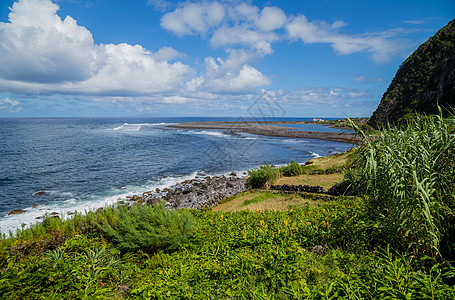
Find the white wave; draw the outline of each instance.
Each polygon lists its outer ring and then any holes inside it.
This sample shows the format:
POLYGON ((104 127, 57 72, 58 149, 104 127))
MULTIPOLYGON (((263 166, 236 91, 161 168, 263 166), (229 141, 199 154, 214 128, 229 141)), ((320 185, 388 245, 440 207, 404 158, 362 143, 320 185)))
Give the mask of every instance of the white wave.
POLYGON ((322 156, 314 152, 310 152, 313 157, 314 158, 318 158, 322 157, 322 156))
POLYGON ((114 131, 120 131, 118 130, 125 131, 138 131, 144 126, 160 126, 171 125, 175 123, 167 123, 161 122, 163 123, 140 123, 134 124, 125 123, 118 127, 111 129, 114 131))
POLYGON ((231 137, 231 135, 228 135, 220 132, 212 131, 188 131, 188 133, 193 134, 206 135, 220 137, 231 137))
POLYGON ((161 190, 174 186, 186 180, 197 178, 202 179, 206 176, 224 176, 229 177, 232 172, 236 173, 238 177, 242 178, 247 176, 247 170, 237 170, 218 173, 212 173, 199 170, 186 175, 165 177, 155 180, 151 180, 142 185, 114 187, 106 191, 104 195, 95 195, 83 200, 77 199, 73 193, 58 191, 46 191, 51 195, 58 196, 66 199, 43 205, 39 205, 36 207, 29 207, 21 208, 27 211, 22 214, 6 216, 0 218, 0 232, 7 234, 11 231, 14 233, 19 227, 27 228, 38 222, 43 215, 57 212, 62 219, 67 219, 72 217, 67 212, 74 212, 85 213, 99 208, 117 204, 119 200, 127 201, 127 196, 138 195, 148 192, 153 191, 157 188, 161 190))
POLYGON ((67 199, 44 205, 33 206, 22 208, 27 211, 21 214, 6 216, 0 218, 0 232, 7 234, 10 232, 15 232, 19 227, 27 228, 38 222, 41 217, 47 213, 57 212, 62 219, 66 219, 71 217, 67 212, 78 212, 83 213, 103 207, 116 204, 119 200, 127 201, 127 196, 138 195, 142 195, 143 192, 153 191, 157 188, 162 189, 173 186, 180 182, 191 179, 203 173, 200 171, 196 171, 190 174, 182 176, 171 176, 155 180, 151 180, 144 185, 130 186, 124 186, 108 190, 105 195, 94 195, 84 200, 76 199, 72 193, 61 192, 57 191, 48 191, 49 195, 67 196, 67 199))

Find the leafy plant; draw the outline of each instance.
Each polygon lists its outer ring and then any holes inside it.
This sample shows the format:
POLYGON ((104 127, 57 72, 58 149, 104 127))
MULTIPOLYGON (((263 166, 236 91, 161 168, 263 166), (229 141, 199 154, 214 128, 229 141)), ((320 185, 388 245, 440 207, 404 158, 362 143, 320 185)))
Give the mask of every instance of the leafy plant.
POLYGON ((262 165, 257 169, 250 171, 248 171, 249 175, 249 180, 248 178, 247 186, 250 188, 262 188, 269 184, 273 183, 279 176, 279 169, 273 167, 267 164, 266 165, 262 165))
POLYGON ((404 250, 408 248, 415 254, 436 256, 440 255, 442 237, 452 230, 447 220, 451 219, 452 212, 455 207, 454 195, 455 185, 455 137, 449 128, 454 125, 454 119, 444 119, 441 114, 424 118, 417 117, 409 121, 406 126, 399 127, 389 127, 381 132, 377 137, 371 138, 357 128, 357 133, 363 137, 364 143, 357 152, 358 158, 358 168, 350 171, 346 176, 358 191, 366 193, 369 197, 367 204, 370 219, 377 220, 379 227, 386 237, 394 244, 404 250))
POLYGON ((140 249, 151 252, 161 249, 169 251, 175 250, 192 235, 195 228, 195 223, 191 214, 186 211, 166 210, 163 202, 159 205, 152 206, 144 205, 137 205, 130 207, 119 207, 116 213, 116 217, 112 223, 107 223, 101 224, 101 228, 110 239, 115 242, 122 251, 134 251, 140 249))
POLYGON ((281 175, 290 177, 291 176, 296 176, 304 173, 304 172, 300 164, 299 164, 295 161, 293 160, 288 164, 279 168, 281 175))

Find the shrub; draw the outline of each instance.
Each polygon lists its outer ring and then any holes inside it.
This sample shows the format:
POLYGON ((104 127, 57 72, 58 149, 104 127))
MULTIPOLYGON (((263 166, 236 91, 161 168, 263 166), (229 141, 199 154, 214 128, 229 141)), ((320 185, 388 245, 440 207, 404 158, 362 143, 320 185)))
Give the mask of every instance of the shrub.
POLYGON ((347 177, 358 191, 366 193, 370 197, 367 205, 370 217, 378 222, 379 227, 392 243, 404 250, 408 248, 415 254, 436 256, 440 255, 442 237, 451 235, 451 227, 449 221, 452 217, 452 211, 455 207, 454 195, 455 185, 455 136, 450 132, 450 128, 454 123, 454 118, 444 120, 442 114, 435 116, 422 118, 418 116, 400 128, 392 127, 382 131, 376 138, 367 137, 362 131, 357 128, 357 133, 363 137, 364 143, 357 152, 358 156, 358 168, 348 172, 347 177))
POLYGON ((281 175, 286 176, 296 176, 302 174, 303 174, 302 166, 301 166, 295 161, 293 160, 288 164, 279 168, 281 175))
POLYGON ((249 178, 247 185, 250 188, 262 188, 269 184, 273 183, 278 177, 279 175, 279 169, 270 166, 270 165, 266 164, 261 166, 257 169, 248 172, 250 177, 249 178))
POLYGON ((147 252, 153 252, 161 249, 169 251, 175 250, 192 235, 194 228, 194 220, 192 216, 189 212, 182 210, 178 211, 174 210, 167 210, 162 202, 160 205, 151 206, 145 205, 137 205, 130 207, 119 207, 117 211, 117 218, 113 219, 113 223, 105 223, 100 226, 101 228, 111 240, 118 244, 119 249, 123 251, 134 251, 140 249, 147 252))

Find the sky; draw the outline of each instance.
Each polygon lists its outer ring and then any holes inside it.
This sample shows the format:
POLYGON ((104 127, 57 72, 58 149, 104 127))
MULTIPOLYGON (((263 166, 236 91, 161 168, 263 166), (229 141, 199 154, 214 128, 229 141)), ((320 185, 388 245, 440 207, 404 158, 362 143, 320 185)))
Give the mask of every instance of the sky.
POLYGON ((455 0, 411 1, 406 0, 360 1, 347 0, 289 1, 226 1, 106 0, 0 0, 0 117, 240 117, 267 103, 275 117, 369 117, 376 108, 400 65, 420 45, 455 17, 455 0))

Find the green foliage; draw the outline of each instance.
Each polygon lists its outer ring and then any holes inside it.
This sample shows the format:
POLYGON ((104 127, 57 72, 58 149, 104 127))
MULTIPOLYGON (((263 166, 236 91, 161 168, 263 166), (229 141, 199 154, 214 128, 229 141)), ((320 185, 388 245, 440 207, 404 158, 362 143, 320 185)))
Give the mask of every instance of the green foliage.
POLYGON ((250 188, 262 188, 266 186, 268 184, 270 184, 279 177, 279 169, 273 167, 267 164, 261 166, 257 169, 250 171, 248 171, 249 175, 249 180, 248 178, 247 186, 250 188))
POLYGON ((291 176, 295 176, 299 175, 304 174, 304 172, 301 165, 296 162, 296 161, 293 160, 288 164, 279 168, 279 170, 282 176, 286 176, 290 177, 291 176))
POLYGON ((159 205, 152 206, 144 205, 136 205, 129 207, 122 207, 117 209, 115 219, 110 223, 100 224, 101 228, 111 240, 118 244, 119 249, 123 251, 134 251, 140 249, 150 252, 153 252, 161 249, 169 251, 175 250, 193 234, 195 224, 193 218, 189 212, 184 210, 166 210, 163 202, 159 205))
POLYGON ((454 118, 444 120, 441 115, 431 117, 421 118, 417 116, 400 128, 390 127, 375 138, 368 138, 360 129, 357 133, 364 137, 364 145, 356 152, 358 156, 358 168, 350 172, 347 176, 356 189, 369 195, 367 206, 370 218, 376 221, 384 236, 397 247, 404 250, 408 248, 415 254, 437 256, 443 247, 454 247, 450 245, 441 245, 444 236, 450 236, 453 232, 453 228, 448 221, 452 218, 455 201, 454 191, 455 187, 455 137, 449 128, 454 124, 454 118))
MULTIPOLYGON (((446 284, 443 280, 455 274, 455 270, 447 265, 440 265, 433 261, 418 261, 390 250, 374 250, 378 244, 377 227, 367 217, 364 198, 340 198, 317 206, 297 207, 289 211, 279 211, 222 213, 205 211, 187 211, 198 225, 194 229, 193 236, 174 251, 143 252, 139 250, 121 253, 118 243, 112 244, 101 235, 93 234, 91 225, 90 234, 79 234, 67 239, 56 249, 32 255, 17 256, 12 249, 7 250, 0 269, 0 293, 3 299, 118 299, 124 296, 129 299, 208 299, 344 299, 454 299, 455 288, 446 284), (326 255, 318 255, 311 252, 314 245, 325 245, 326 255), (119 286, 125 287, 127 291, 119 295, 119 286)), ((103 212, 89 213, 84 220, 85 224, 100 222, 115 224, 130 210, 124 208, 106 208, 103 212)))

